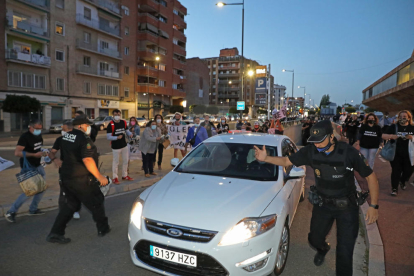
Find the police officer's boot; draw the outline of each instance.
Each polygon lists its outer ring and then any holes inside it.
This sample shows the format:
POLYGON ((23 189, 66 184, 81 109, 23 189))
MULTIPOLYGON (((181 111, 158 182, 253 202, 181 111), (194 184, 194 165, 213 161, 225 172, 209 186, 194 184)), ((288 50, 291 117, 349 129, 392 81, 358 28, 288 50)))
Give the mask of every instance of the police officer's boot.
POLYGON ((319 249, 318 248, 317 253, 314 258, 314 264, 317 266, 321 266, 324 262, 325 257, 328 252, 330 249, 330 245, 327 243, 325 247, 323 249, 319 249))

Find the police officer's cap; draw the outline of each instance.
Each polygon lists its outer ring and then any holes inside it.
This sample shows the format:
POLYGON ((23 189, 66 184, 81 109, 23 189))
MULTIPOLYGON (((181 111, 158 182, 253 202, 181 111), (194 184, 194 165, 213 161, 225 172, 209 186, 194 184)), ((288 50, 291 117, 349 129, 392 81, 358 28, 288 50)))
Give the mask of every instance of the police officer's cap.
POLYGON ((333 129, 332 124, 329 120, 324 120, 317 123, 311 128, 310 133, 311 135, 307 141, 311 143, 319 143, 325 140, 327 136, 328 136, 333 133, 333 129))
POLYGON ((87 124, 91 125, 92 123, 85 114, 81 114, 83 115, 79 115, 73 120, 73 124, 74 126, 78 125, 87 124))

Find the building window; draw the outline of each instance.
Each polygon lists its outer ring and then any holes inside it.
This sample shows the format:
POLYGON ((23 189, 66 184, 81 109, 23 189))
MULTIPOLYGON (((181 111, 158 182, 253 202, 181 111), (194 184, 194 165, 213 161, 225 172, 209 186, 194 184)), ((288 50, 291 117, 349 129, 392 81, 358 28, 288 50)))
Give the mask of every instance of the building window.
POLYGON ((55 25, 55 32, 56 34, 64 36, 65 34, 65 25, 62 23, 56 22, 55 25))
POLYGON ((64 62, 64 51, 59 50, 55 50, 55 59, 58 61, 64 62))
POLYGON ((174 38, 173 39, 173 43, 176 45, 178 45, 178 39, 174 38))
POLYGON ((109 96, 112 96, 113 94, 112 90, 112 86, 110 85, 106 85, 105 90, 105 94, 109 96))
POLYGON ((129 55, 129 47, 125 47, 124 49, 124 53, 125 55, 129 55))
POLYGON ((105 85, 103 84, 98 84, 98 95, 105 95, 105 85))
POLYGON ((161 2, 159 3, 165 7, 167 7, 167 2, 163 0, 158 1, 161 2))
POLYGON ((87 32, 84 32, 84 42, 86 43, 90 43, 91 41, 91 34, 87 32))
POLYGON ((166 83, 164 80, 160 80, 159 79, 158 84, 160 87, 165 87, 166 83))
POLYGON ((101 40, 100 43, 101 49, 108 49, 109 47, 109 43, 105 41, 101 40))
POLYGON ((94 119, 95 119, 95 109, 93 108, 86 108, 85 110, 85 114, 89 117, 87 118, 94 119))
POLYGON ((56 2, 56 7, 63 9, 64 9, 64 0, 56 0, 55 4, 56 2))
POLYGON ((113 96, 119 96, 119 87, 117 86, 113 86, 113 96))
POLYGON ((130 14, 129 9, 128 7, 124 7, 124 14, 128 16, 130 14))
POLYGON ((57 78, 56 81, 56 91, 64 91, 64 79, 62 78, 57 78))
POLYGON ((172 84, 172 88, 174 89, 178 89, 178 85, 176 84, 172 84))
POLYGON ((84 56, 83 59, 83 65, 86 67, 90 67, 91 63, 91 58, 88 56, 84 56))
POLYGON ((27 73, 22 73, 22 87, 27 88, 33 88, 33 74, 27 73))
POLYGON ((84 7, 84 18, 88 20, 91 20, 91 9, 90 9, 86 7, 84 7))
POLYGON ((129 68, 130 67, 126 66, 124 68, 124 74, 129 75, 129 68))
POLYGON ((91 83, 89 82, 84 82, 84 87, 83 91, 84 89, 84 94, 91 94, 91 83))
POLYGON ((98 95, 115 96, 119 96, 119 87, 117 86, 108 85, 102 84, 98 84, 98 95))
POLYGON ((129 27, 125 27, 125 35, 127 35, 128 37, 129 33, 129 27))
POLYGON ((125 98, 129 98, 129 88, 125 87, 124 90, 124 96, 125 98))
POLYGON ((166 70, 166 66, 163 64, 159 64, 159 66, 158 66, 160 71, 165 71, 166 70))
POLYGON ((41 75, 34 75, 34 88, 37 89, 43 89, 43 91, 46 87, 45 86, 46 81, 46 77, 41 75))

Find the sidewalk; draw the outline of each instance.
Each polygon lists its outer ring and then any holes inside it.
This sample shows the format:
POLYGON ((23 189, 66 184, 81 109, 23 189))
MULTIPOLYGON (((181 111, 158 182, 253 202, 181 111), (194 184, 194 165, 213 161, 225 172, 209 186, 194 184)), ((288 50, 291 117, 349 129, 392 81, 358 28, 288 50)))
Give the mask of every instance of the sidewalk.
MULTIPOLYGON (((120 185, 112 185, 108 195, 116 194, 130 191, 149 186, 157 182, 171 170, 170 160, 173 158, 173 149, 164 150, 164 154, 161 171, 158 170, 158 165, 154 170, 158 175, 145 178, 144 173, 141 169, 142 161, 140 160, 131 161, 130 166, 130 175, 135 181, 122 181, 120 185)), ((20 187, 17 182, 15 175, 20 172, 20 168, 13 168, 0 172, 0 217, 3 217, 12 204, 22 192, 20 187)), ((42 200, 39 205, 39 209, 54 208, 58 206, 59 189, 58 178, 58 169, 52 164, 45 167, 46 175, 46 181, 49 187, 48 187, 42 200)), ((101 172, 104 175, 109 175, 112 179, 112 154, 100 156, 100 163, 102 163, 101 172)), ((22 206, 19 211, 19 214, 27 213, 32 199, 28 199, 22 206)), ((119 174, 121 175, 122 170, 121 166, 122 162, 120 158, 119 174)))

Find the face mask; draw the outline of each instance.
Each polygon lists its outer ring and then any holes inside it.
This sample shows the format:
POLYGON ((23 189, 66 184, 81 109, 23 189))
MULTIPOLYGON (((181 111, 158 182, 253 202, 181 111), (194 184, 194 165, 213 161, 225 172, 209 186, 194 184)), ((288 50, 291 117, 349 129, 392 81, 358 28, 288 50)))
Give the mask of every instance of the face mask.
POLYGON ((368 122, 367 120, 368 124, 374 124, 374 120, 368 120, 368 122))
POLYGON ((253 126, 256 128, 259 128, 259 126, 257 125, 253 126))
POLYGON ((156 129, 156 125, 151 125, 151 129, 154 130, 156 129))
POLYGON ((399 119, 399 122, 403 124, 405 124, 408 120, 404 118, 403 119, 399 119))
POLYGON ((315 146, 317 148, 318 152, 325 152, 330 149, 330 148, 332 145, 332 144, 329 139, 329 143, 323 148, 319 148, 315 146))
POLYGON ((225 120, 222 120, 221 123, 224 124, 225 122, 225 120))
POLYGON ((194 124, 194 125, 196 128, 199 127, 199 124, 194 124))
POLYGON ((131 125, 133 126, 137 123, 135 121, 131 121, 130 124, 131 125))
POLYGON ((122 118, 119 116, 114 116, 114 120, 117 121, 118 121, 122 118))
POLYGON ((61 133, 62 137, 63 136, 68 132, 66 132, 62 130, 61 133))
POLYGON ((87 128, 86 132, 85 133, 86 135, 90 135, 91 131, 91 127, 90 124, 87 128))
POLYGON ((41 134, 41 130, 37 129, 35 129, 33 133, 33 134, 37 136, 41 134))
POLYGON ((161 119, 157 119, 156 121, 157 123, 161 123, 161 119))

